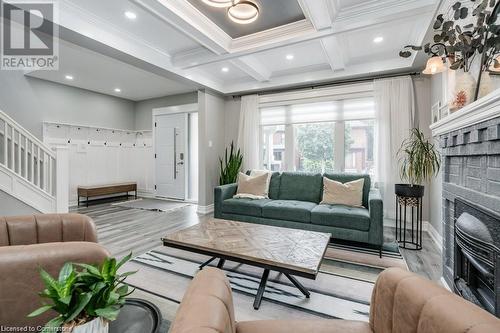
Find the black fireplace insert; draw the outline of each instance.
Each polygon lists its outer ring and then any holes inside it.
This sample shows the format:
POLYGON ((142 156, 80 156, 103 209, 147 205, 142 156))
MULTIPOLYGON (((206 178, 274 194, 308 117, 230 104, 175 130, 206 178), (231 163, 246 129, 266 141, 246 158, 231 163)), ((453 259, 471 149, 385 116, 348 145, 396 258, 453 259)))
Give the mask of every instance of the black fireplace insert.
POLYGON ((472 302, 500 318, 500 217, 493 213, 462 200, 455 199, 455 267, 454 271, 455 293, 472 302))

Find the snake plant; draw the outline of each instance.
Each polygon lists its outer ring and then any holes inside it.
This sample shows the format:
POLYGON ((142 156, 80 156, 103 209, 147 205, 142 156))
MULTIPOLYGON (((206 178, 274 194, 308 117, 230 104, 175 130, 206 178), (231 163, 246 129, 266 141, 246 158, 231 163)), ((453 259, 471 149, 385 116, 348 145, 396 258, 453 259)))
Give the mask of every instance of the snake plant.
POLYGON ((235 183, 237 179, 238 174, 241 169, 243 159, 243 155, 241 153, 239 148, 236 152, 235 150, 234 143, 235 142, 231 142, 229 155, 226 147, 225 152, 224 160, 221 158, 219 158, 220 164, 220 177, 219 181, 220 185, 235 183))

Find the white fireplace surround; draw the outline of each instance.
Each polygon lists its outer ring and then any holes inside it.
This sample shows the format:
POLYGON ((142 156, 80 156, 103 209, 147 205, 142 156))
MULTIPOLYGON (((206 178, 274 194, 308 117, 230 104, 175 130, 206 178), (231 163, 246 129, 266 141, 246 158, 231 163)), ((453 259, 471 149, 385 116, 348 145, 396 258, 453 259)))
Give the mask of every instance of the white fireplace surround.
POLYGON ((498 89, 486 96, 445 117, 432 125, 430 127, 433 137, 449 133, 456 130, 492 119, 500 116, 500 89, 498 89))

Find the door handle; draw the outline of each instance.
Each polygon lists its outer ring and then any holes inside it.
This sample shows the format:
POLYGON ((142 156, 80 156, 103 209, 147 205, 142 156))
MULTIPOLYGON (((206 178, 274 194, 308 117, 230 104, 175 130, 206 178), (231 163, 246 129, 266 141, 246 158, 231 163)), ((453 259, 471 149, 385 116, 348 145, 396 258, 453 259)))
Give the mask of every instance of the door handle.
POLYGON ((181 161, 176 164, 178 165, 184 165, 184 163, 185 162, 181 161))

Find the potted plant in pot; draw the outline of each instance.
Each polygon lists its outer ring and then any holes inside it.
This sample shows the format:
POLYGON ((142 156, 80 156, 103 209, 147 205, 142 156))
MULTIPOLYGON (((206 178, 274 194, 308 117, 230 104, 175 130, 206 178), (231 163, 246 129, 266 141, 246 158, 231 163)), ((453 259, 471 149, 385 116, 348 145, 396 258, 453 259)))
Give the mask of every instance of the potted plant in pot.
POLYGON ((40 274, 46 288, 40 293, 41 297, 50 301, 27 316, 34 317, 51 310, 59 314, 47 323, 41 333, 55 332, 62 328, 64 332, 81 333, 107 333, 109 328, 109 322, 115 320, 125 302, 125 298, 132 293, 124 282, 125 278, 135 272, 118 273, 119 268, 131 258, 131 253, 119 262, 112 258, 108 258, 99 266, 67 263, 62 267, 57 280, 41 268, 40 274))
POLYGON ((418 128, 413 128, 408 138, 404 140, 398 154, 400 165, 400 178, 408 183, 395 185, 395 192, 398 197, 423 197, 424 193, 424 188, 423 184, 439 173, 441 163, 440 159, 440 155, 434 144, 430 142, 418 128))

